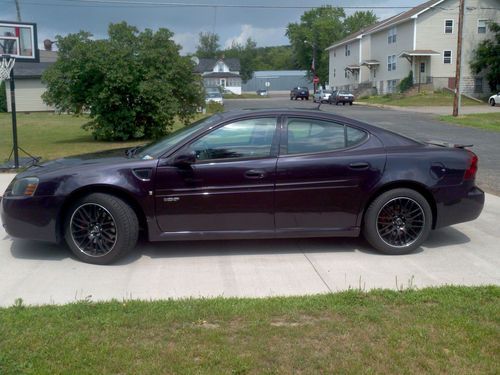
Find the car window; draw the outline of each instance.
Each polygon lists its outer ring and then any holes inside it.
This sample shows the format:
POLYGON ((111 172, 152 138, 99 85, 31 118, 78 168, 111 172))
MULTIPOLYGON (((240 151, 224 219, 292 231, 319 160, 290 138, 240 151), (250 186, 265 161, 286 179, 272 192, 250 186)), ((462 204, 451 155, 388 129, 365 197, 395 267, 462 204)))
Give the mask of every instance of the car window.
POLYGON ((290 119, 288 123, 287 133, 288 139, 288 143, 287 154, 315 153, 335 150, 353 146, 365 140, 367 136, 366 132, 340 124, 332 122, 318 120, 290 119))
POLYGON ((228 159, 245 158, 258 158, 270 156, 272 144, 276 128, 276 118, 256 118, 227 124, 198 139, 189 146, 189 151, 195 151, 198 160, 228 159))

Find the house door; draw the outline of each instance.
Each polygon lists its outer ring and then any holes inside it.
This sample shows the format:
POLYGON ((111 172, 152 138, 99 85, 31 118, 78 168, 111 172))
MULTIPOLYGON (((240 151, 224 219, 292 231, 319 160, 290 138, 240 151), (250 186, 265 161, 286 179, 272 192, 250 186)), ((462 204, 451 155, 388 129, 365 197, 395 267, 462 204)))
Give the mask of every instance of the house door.
POLYGON ((427 65, 425 61, 420 61, 419 64, 419 68, 418 66, 419 71, 418 82, 416 83, 426 84, 427 82, 427 65))
POLYGON ((226 86, 226 79, 221 79, 220 82, 220 86, 223 88, 227 87, 226 86))

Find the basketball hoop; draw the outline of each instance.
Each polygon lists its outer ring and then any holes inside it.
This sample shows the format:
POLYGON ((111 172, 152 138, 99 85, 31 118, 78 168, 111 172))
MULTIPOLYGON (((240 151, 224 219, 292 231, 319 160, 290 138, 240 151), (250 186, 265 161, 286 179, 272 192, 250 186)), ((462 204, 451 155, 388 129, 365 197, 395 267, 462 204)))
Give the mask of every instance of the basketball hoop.
POLYGON ((1 55, 0 66, 0 82, 4 81, 10 77, 10 73, 15 63, 15 58, 9 55, 3 55, 2 57, 1 55))

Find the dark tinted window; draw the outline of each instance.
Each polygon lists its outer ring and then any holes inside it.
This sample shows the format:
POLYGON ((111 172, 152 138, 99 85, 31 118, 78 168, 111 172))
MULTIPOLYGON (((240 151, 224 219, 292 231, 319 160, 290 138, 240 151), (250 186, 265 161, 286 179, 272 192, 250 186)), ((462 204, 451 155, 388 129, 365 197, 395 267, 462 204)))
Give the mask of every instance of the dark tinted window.
POLYGON ((368 135, 363 131, 336 123, 318 120, 290 119, 288 125, 288 154, 315 153, 335 150, 353 146, 365 140, 368 135))
POLYGON ((198 160, 228 159, 239 158, 257 158, 270 156, 271 148, 276 127, 276 118, 256 118, 227 124, 202 137, 190 145, 189 149, 195 151, 198 160))

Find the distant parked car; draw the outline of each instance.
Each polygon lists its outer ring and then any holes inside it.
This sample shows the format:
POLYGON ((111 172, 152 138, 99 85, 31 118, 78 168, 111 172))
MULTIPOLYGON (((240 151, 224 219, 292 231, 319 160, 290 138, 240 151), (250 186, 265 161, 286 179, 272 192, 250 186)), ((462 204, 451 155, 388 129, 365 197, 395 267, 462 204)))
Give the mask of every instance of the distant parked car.
POLYGON ((224 105, 222 94, 219 92, 209 92, 207 93, 206 94, 205 101, 207 104, 211 102, 213 102, 217 103, 221 105, 224 105))
POLYGON ((327 90, 319 88, 314 94, 313 97, 313 101, 315 102, 319 102, 323 103, 324 102, 328 102, 330 97, 332 93, 332 90, 327 90))
POLYGON ((499 93, 492 95, 489 99, 489 103, 491 106, 495 106, 496 104, 500 104, 500 91, 499 93))
POLYGON ((352 105, 354 100, 354 96, 352 94, 345 91, 337 91, 335 95, 331 95, 329 101, 330 104, 334 104, 336 105, 341 102, 344 106, 347 102, 350 105, 352 105))
POLYGON ((257 95, 262 96, 268 96, 268 91, 265 89, 260 89, 256 91, 257 95))
POLYGON ((300 98, 302 100, 304 99, 309 100, 309 89, 306 87, 296 87, 292 89, 290 93, 290 100, 296 99, 294 100, 296 100, 300 98))

